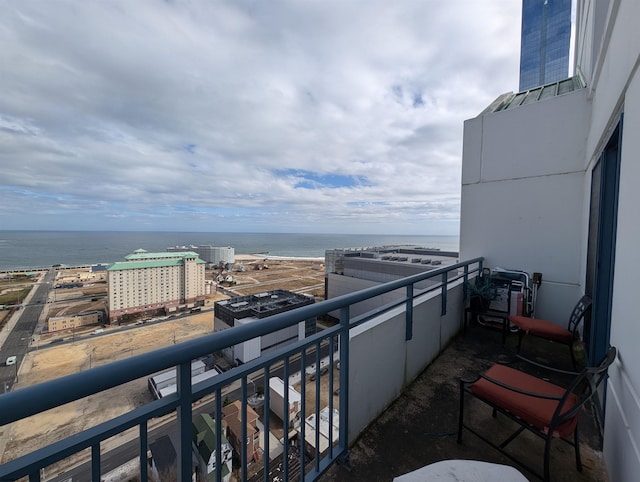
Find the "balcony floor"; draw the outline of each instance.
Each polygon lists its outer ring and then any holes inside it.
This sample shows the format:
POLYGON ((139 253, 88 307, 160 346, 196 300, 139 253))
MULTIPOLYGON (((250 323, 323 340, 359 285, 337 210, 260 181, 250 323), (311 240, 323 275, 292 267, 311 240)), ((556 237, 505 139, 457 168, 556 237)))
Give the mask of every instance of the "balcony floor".
MULTIPOLYGON (((395 477, 435 462, 448 459, 462 459, 477 460, 515 466, 527 479, 536 480, 535 476, 513 462, 466 430, 461 444, 456 443, 459 399, 458 380, 488 368, 502 356, 514 353, 518 335, 508 334, 506 345, 502 346, 500 332, 476 325, 469 328, 466 336, 459 335, 450 345, 378 419, 363 433, 350 450, 349 466, 342 464, 335 465, 323 476, 322 481, 390 481, 395 477)), ((574 452, 571 446, 558 440, 552 441, 551 478, 555 481, 607 481, 601 450, 601 439, 590 408, 581 415, 580 426, 581 453, 583 465, 582 474, 576 470, 574 452)), ((502 440, 515 429, 515 423, 500 415, 494 419, 488 406, 476 400, 467 398, 465 406, 465 420, 496 441, 502 440)), ((547 360, 556 360, 554 367, 571 370, 571 362, 567 347, 532 338, 526 338, 521 353, 543 363, 550 364, 547 360)), ((525 431, 508 446, 511 452, 541 473, 543 458, 543 440, 525 431)), ((520 361, 512 363, 512 367, 524 369, 527 365, 520 361)))

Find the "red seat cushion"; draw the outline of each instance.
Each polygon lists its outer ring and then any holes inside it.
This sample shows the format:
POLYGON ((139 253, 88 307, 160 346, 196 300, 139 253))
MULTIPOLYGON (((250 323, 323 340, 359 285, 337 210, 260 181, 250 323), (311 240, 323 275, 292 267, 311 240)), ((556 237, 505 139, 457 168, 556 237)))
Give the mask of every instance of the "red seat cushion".
MULTIPOLYGON (((470 385, 473 394, 498 406, 505 409, 538 429, 547 433, 554 413, 560 401, 539 398, 515 392, 502 387, 482 378, 470 385)), ((555 396, 561 396, 565 393, 566 389, 519 371, 503 365, 495 365, 485 372, 487 376, 507 385, 523 390, 540 394, 555 396)), ((554 428, 553 436, 566 437, 572 433, 577 423, 577 415, 570 420, 554 428)), ((572 393, 568 398, 563 408, 563 413, 577 405, 578 397, 572 393)))
POLYGON ((526 317, 524 316, 514 315, 509 317, 510 322, 514 324, 526 333, 569 344, 573 342, 573 336, 572 332, 556 324, 546 320, 526 317))

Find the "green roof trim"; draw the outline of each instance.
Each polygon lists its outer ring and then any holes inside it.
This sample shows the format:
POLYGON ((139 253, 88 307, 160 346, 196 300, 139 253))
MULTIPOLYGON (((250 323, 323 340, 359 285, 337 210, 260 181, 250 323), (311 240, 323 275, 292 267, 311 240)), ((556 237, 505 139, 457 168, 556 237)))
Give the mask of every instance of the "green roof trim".
POLYGON ((114 263, 107 268, 108 271, 114 271, 131 269, 154 268, 164 267, 181 266, 184 264, 182 259, 170 259, 168 260, 158 260, 140 261, 136 261, 118 262, 114 263))
MULTIPOLYGON (((204 413, 205 414, 198 414, 193 420, 193 441, 196 445, 200 454, 205 461, 208 462, 211 456, 215 451, 216 441, 216 424, 212 417, 208 414, 204 413)), ((224 444, 229 443, 223 431, 221 434, 221 443, 224 444)), ((221 457, 216 457, 216 466, 221 464, 221 457)))
POLYGON ((192 251, 176 252, 167 252, 149 253, 145 251, 143 252, 141 250, 137 250, 134 253, 126 256, 125 259, 130 260, 143 260, 163 258, 165 259, 176 258, 198 258, 198 254, 192 251))
POLYGON ((124 262, 116 262, 110 265, 106 270, 113 271, 128 269, 152 268, 176 266, 182 266, 185 259, 195 259, 195 264, 207 264, 203 260, 198 257, 199 255, 193 251, 177 252, 171 252, 149 253, 144 250, 138 249, 132 254, 126 256, 124 262))

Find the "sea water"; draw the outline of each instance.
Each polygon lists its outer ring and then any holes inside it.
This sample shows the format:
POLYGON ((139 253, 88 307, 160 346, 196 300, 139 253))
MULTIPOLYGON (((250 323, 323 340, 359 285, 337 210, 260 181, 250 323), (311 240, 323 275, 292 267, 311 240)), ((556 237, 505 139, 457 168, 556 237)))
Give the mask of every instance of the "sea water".
POLYGON ((0 270, 47 267, 55 264, 68 265, 80 265, 123 261, 125 256, 140 248, 153 252, 164 252, 168 247, 197 245, 228 246, 235 248, 235 254, 261 254, 273 256, 302 257, 324 257, 326 249, 384 246, 389 245, 416 245, 448 251, 459 251, 459 236, 391 235, 314 234, 254 233, 151 232, 46 231, 0 231, 0 270))

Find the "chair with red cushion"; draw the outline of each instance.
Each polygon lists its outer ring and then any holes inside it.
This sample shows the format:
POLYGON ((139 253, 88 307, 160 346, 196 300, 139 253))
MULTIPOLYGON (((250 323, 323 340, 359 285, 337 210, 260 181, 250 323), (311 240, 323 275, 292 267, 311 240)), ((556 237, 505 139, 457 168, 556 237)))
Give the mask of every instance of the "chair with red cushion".
MULTIPOLYGON (((567 388, 552 383, 504 365, 496 364, 472 380, 460 380, 460 395, 458 437, 458 443, 462 442, 462 429, 466 429, 529 471, 539 476, 535 471, 504 450, 507 445, 526 429, 541 437, 544 441, 544 481, 550 480, 550 451, 551 441, 556 437, 574 446, 577 470, 581 471, 582 467, 579 449, 578 424, 583 405, 596 394, 599 386, 606 378, 608 369, 615 359, 617 352, 615 347, 611 347, 599 365, 594 367, 585 367, 580 373, 576 374, 567 388), (520 426, 500 444, 495 443, 464 422, 464 411, 465 393, 484 402, 493 408, 493 417, 497 416, 497 412, 503 413, 520 426)), ((550 369, 555 372, 565 374, 572 372, 550 369)))
POLYGON ((519 339, 518 342, 517 352, 520 353, 523 338, 525 334, 539 337, 564 344, 569 347, 574 368, 576 367, 576 361, 573 346, 575 341, 578 341, 580 337, 579 329, 586 313, 591 306, 591 298, 585 295, 578 302, 574 308, 570 316, 567 328, 562 327, 555 323, 546 320, 516 315, 509 316, 509 321, 518 328, 519 339))

